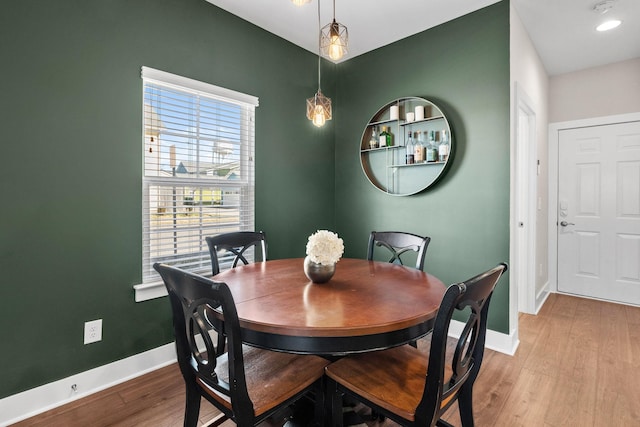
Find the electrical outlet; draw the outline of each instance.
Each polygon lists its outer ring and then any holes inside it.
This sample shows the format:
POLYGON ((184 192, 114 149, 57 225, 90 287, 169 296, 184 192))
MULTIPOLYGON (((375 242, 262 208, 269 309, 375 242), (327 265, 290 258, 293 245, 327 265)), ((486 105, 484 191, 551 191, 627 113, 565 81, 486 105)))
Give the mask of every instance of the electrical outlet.
POLYGON ((84 333, 84 344, 87 344, 96 342, 101 341, 102 337, 102 319, 98 319, 91 321, 85 322, 84 333))

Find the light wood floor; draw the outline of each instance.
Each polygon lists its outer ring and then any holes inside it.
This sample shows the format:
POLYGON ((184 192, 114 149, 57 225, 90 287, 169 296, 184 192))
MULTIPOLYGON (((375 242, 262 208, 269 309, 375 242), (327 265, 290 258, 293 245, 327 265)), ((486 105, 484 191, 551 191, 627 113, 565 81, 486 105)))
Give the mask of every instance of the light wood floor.
MULTIPOLYGON (((515 357, 487 350, 480 374, 473 389, 476 426, 563 426, 640 426, 640 308, 554 294, 549 297, 538 316, 521 314, 519 320, 520 345, 515 357)), ((182 425, 184 391, 181 378, 176 364, 18 423, 14 426, 154 426, 165 427, 182 425)), ((201 413, 202 424, 218 413, 203 401, 201 413)), ((444 418, 455 425, 461 425, 455 406, 444 418)), ((367 422, 368 426, 390 427, 394 423, 367 422)))

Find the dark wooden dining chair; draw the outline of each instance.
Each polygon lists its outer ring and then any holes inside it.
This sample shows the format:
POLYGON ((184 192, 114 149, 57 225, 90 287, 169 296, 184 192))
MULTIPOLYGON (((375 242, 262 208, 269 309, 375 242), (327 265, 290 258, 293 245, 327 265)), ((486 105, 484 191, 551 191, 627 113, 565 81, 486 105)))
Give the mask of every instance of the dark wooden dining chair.
POLYGON ((184 426, 197 426, 202 396, 223 413, 210 426, 217 426, 229 418, 239 426, 253 426, 282 410, 311 391, 315 391, 317 417, 321 417, 324 404, 322 385, 324 369, 329 363, 319 356, 307 356, 270 351, 243 345, 239 321, 233 298, 227 285, 166 265, 157 263, 153 266, 160 274, 167 289, 171 305, 178 363, 186 388, 186 398, 184 426), (208 318, 215 316, 222 320, 227 340, 227 352, 219 356, 215 345, 208 332, 213 327, 208 318), (201 336, 204 348, 198 347, 197 336, 201 336))
MULTIPOLYGON (((425 258, 428 246, 430 242, 430 237, 423 237, 412 233, 392 231, 381 232, 371 231, 369 239, 367 257, 368 260, 373 260, 375 247, 384 247, 389 252, 385 255, 390 257, 388 262, 403 265, 402 256, 408 252, 416 252, 416 258, 415 269, 424 270, 425 258)), ((417 349, 417 341, 414 340, 409 343, 417 349)))
MULTIPOLYGON (((263 261, 267 261, 267 250, 266 237, 264 231, 240 231, 238 232, 231 232, 205 238, 209 248, 211 262, 212 264, 212 275, 216 275, 221 272, 220 265, 220 261, 226 257, 232 257, 231 268, 235 268, 239 262, 245 265, 250 264, 245 256, 245 252, 251 248, 260 249, 260 253, 254 253, 258 260, 263 261)), ((214 321, 218 342, 217 349, 220 354, 224 352, 225 344, 224 328, 219 323, 219 321, 214 321)))
POLYGON ((403 265, 402 256, 408 252, 417 252, 415 268, 420 270, 424 269, 425 258, 427 249, 430 242, 430 237, 423 237, 412 233, 391 231, 381 232, 372 231, 369 238, 367 260, 373 260, 375 247, 385 247, 389 252, 390 257, 389 262, 403 265))
POLYGON ((209 248, 212 265, 212 274, 215 275, 220 272, 220 260, 224 254, 233 257, 231 268, 235 268, 240 261, 245 265, 250 263, 245 256, 245 252, 251 248, 260 248, 260 254, 254 254, 262 261, 267 261, 267 246, 265 233, 261 231, 242 231, 222 234, 205 238, 209 248))
POLYGON ((407 345, 380 351, 348 356, 333 363, 326 368, 328 393, 326 398, 330 399, 333 426, 342 426, 342 399, 343 393, 363 403, 378 413, 403 426, 450 426, 439 417, 457 400, 463 427, 474 426, 472 402, 472 389, 483 359, 486 331, 487 314, 493 290, 502 275, 507 269, 507 265, 503 263, 462 283, 450 285, 445 293, 436 318, 431 340, 429 355, 407 345), (463 313, 466 323, 454 349, 447 350, 447 339, 449 328, 454 312, 463 313))

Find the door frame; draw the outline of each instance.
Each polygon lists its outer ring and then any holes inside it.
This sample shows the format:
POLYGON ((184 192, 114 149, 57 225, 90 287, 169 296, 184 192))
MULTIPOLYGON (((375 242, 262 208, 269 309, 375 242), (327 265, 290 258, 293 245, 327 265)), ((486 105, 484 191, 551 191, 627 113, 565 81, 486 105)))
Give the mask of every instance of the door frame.
POLYGON ((580 128, 624 123, 629 122, 640 121, 640 112, 598 117, 562 122, 550 123, 549 128, 549 186, 548 237, 549 247, 548 253, 549 257, 548 262, 549 270, 549 290, 558 294, 558 244, 557 233, 558 221, 557 216, 558 210, 557 206, 558 202, 559 137, 559 131, 580 128))
POLYGON ((512 246, 514 250, 510 256, 512 266, 511 281, 517 297, 514 302, 518 308, 517 312, 522 312, 533 314, 537 313, 536 304, 536 222, 537 176, 537 131, 536 112, 533 103, 520 84, 516 82, 515 86, 514 137, 514 143, 512 149, 512 185, 511 191, 513 203, 512 208, 511 233, 513 241, 512 246), (521 134, 520 129, 523 119, 527 122, 527 131, 525 135, 521 134))

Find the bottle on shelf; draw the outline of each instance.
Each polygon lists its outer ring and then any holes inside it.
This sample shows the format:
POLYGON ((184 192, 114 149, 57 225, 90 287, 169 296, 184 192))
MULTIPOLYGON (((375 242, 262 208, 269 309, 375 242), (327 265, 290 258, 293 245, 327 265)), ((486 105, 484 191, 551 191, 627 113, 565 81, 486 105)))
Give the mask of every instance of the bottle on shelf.
POLYGON ((407 139, 405 144, 406 148, 406 163, 407 165, 412 164, 414 164, 414 151, 415 147, 411 132, 410 130, 407 135, 407 139))
POLYGON ((436 162, 438 159, 438 150, 435 144, 434 137, 435 139, 434 131, 430 131, 429 134, 427 146, 426 151, 426 161, 429 162, 436 162))
POLYGON ((369 142, 369 149, 373 149, 378 147, 379 142, 377 130, 376 128, 372 128, 371 132, 371 136, 369 142))
POLYGON ((387 126, 383 126, 382 131, 379 135, 379 146, 382 147, 388 147, 393 145, 392 136, 392 135, 389 131, 387 126))
POLYGON ((440 134, 440 143, 438 147, 438 161, 442 162, 446 162, 449 156, 450 150, 449 140, 448 135, 446 130, 442 130, 440 134))
POLYGON ((422 143, 420 137, 420 133, 416 131, 415 135, 415 139, 418 140, 415 142, 414 153, 414 159, 415 163, 423 163, 425 160, 425 147, 422 143))

